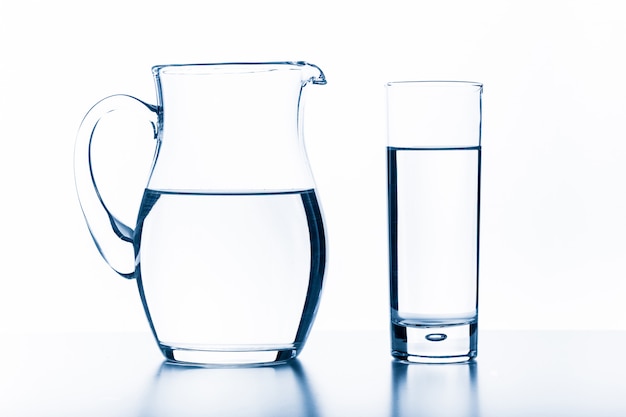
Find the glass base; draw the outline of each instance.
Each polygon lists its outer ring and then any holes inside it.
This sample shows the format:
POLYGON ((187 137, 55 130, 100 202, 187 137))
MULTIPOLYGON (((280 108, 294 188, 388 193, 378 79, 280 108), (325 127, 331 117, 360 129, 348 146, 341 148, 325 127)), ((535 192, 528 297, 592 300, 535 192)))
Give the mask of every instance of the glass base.
POLYGON ((409 326, 392 323, 392 356, 404 362, 427 363, 453 363, 466 362, 474 359, 477 355, 477 323, 466 323, 454 325, 436 326, 409 326))
POLYGON ((282 364, 296 357, 298 352, 294 347, 285 348, 254 350, 213 350, 182 348, 160 345, 161 350, 166 359, 170 362, 183 365, 205 366, 209 367, 213 366, 217 367, 232 366, 261 366, 282 364))

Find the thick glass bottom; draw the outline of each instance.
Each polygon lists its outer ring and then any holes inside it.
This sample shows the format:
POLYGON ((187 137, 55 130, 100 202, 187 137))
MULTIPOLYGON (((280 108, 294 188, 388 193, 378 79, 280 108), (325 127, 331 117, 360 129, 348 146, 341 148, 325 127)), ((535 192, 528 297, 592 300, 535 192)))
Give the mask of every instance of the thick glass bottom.
POLYGON ((392 323, 392 357, 405 362, 426 363, 455 363, 471 361, 477 356, 477 323, 468 323, 437 326, 403 325, 392 323))
POLYGON ((161 345, 160 347, 163 354, 169 362, 184 365, 207 366, 209 367, 214 366, 218 367, 229 366, 257 366, 276 365, 284 363, 296 357, 298 353, 297 349, 293 347, 282 348, 262 349, 223 350, 183 348, 161 345))

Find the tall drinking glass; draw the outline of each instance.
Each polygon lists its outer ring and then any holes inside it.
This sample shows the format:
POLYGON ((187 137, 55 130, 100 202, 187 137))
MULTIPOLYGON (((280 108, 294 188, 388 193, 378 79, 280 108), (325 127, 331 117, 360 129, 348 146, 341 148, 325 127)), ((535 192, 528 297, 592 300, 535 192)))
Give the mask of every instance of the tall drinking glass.
POLYGON ((461 362, 472 360, 477 354, 479 226, 481 152, 481 108, 482 84, 473 82, 447 81, 407 81, 387 83, 388 157, 388 196, 392 356, 402 361, 436 363, 461 362))

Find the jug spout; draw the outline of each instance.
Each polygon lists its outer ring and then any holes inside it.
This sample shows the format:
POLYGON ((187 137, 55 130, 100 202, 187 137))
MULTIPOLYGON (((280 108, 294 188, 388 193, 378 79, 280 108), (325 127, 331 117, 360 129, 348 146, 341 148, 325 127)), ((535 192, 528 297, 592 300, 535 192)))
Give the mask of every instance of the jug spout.
POLYGON ((310 83, 320 85, 324 85, 327 83, 326 78, 322 70, 316 65, 303 61, 299 61, 292 64, 303 67, 302 75, 303 85, 310 83))

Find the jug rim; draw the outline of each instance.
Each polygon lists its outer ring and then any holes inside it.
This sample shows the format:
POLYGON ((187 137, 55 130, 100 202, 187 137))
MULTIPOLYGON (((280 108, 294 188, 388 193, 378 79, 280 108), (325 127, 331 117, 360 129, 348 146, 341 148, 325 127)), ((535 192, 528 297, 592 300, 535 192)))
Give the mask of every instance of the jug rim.
POLYGON ((316 65, 303 61, 278 61, 256 62, 248 62, 242 61, 240 62, 195 63, 185 64, 170 64, 156 65, 152 67, 152 73, 156 76, 166 73, 182 75, 198 75, 223 74, 250 73, 274 71, 285 68, 299 70, 307 67, 315 71, 309 78, 303 77, 303 81, 310 81, 314 84, 324 85, 327 81, 323 71, 316 65))

